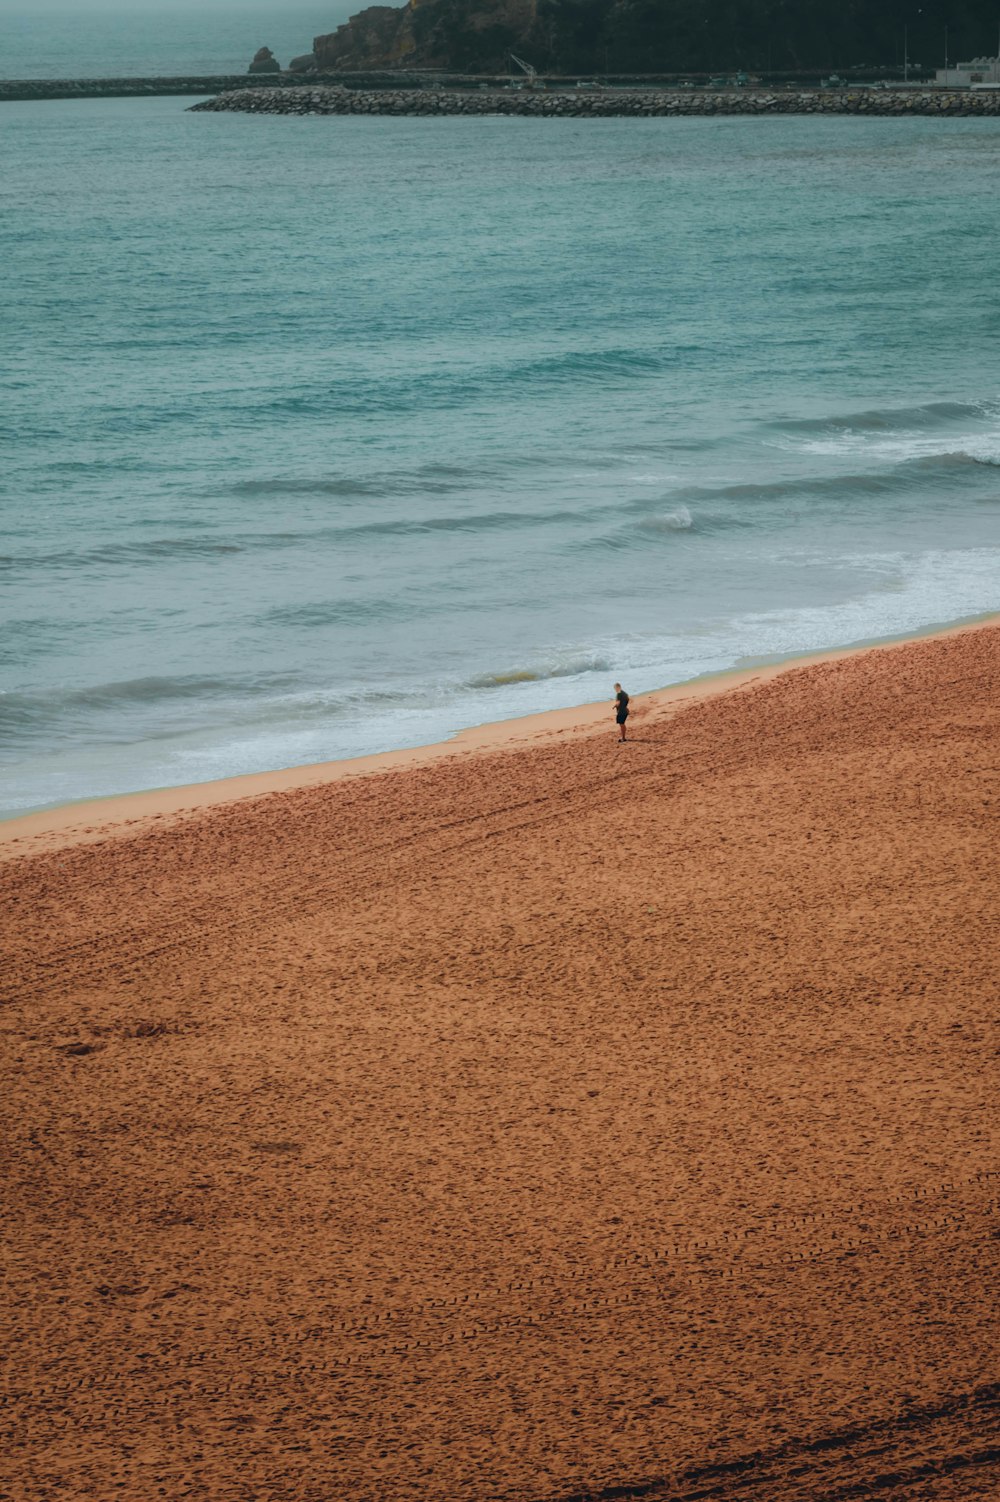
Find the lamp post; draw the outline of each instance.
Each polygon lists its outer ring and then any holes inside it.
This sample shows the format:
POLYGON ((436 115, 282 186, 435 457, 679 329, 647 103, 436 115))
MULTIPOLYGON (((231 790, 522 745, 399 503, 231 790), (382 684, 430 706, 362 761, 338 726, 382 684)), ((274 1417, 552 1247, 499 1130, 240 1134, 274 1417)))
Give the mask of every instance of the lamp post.
MULTIPOLYGON (((904 82, 908 82, 909 64, 908 39, 908 23, 904 23, 904 82)), ((916 11, 917 17, 922 16, 922 8, 918 7, 916 11)))

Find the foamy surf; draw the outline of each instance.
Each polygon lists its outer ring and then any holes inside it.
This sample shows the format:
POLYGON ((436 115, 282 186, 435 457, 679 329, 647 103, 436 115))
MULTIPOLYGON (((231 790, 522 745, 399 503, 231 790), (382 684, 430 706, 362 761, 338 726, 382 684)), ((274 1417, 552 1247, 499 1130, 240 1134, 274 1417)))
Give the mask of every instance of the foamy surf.
POLYGON ((661 532, 675 532, 689 530, 693 524, 692 514, 687 506, 681 505, 656 515, 644 518, 638 523, 639 527, 646 531, 661 532))

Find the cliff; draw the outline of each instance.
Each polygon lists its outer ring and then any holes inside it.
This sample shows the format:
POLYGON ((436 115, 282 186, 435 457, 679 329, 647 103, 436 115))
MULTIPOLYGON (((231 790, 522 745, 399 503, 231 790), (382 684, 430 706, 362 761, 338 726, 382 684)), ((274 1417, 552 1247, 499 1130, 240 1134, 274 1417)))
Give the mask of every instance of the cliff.
POLYGON ((905 59, 912 75, 942 65, 945 45, 952 59, 990 52, 996 45, 995 0, 964 0, 957 12, 952 0, 925 0, 920 9, 903 7, 898 0, 811 0, 807 7, 788 0, 409 0, 404 7, 374 6, 314 43, 319 69, 342 71, 403 66, 465 72, 506 72, 511 50, 545 73, 639 73, 832 70, 902 73, 905 59))
POLYGON ((374 6, 361 12, 331 34, 315 38, 314 49, 319 69, 345 71, 375 67, 421 67, 473 72, 506 70, 508 52, 537 44, 539 0, 409 0, 404 7, 374 6))

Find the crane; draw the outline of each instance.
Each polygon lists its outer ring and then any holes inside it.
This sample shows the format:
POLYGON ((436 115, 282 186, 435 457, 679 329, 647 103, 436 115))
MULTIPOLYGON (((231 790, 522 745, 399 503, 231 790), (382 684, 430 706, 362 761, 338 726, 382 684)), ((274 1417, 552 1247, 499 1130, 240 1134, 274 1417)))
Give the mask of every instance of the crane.
POLYGON ((516 64, 527 76, 527 88, 539 88, 543 86, 540 80, 536 69, 512 52, 510 52, 509 56, 512 62, 516 64))

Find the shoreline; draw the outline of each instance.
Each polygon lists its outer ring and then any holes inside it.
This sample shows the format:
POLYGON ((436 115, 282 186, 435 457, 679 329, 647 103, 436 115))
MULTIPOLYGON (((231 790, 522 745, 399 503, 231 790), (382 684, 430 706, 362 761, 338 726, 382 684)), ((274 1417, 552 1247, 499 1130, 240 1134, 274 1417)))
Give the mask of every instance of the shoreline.
MULTIPOLYGON (((413 747, 193 783, 85 799, 0 818, 0 863, 61 848, 143 833, 164 822, 191 818, 206 810, 338 782, 424 767, 446 760, 528 748, 537 744, 583 738, 605 729, 613 739, 614 726, 610 699, 484 723, 457 731, 447 739, 413 747)), ((689 704, 723 696, 804 668, 872 652, 891 651, 915 642, 944 638, 984 628, 1000 628, 1000 611, 940 627, 795 655, 725 670, 631 697, 632 711, 638 718, 652 711, 666 711, 672 717, 689 704)))

